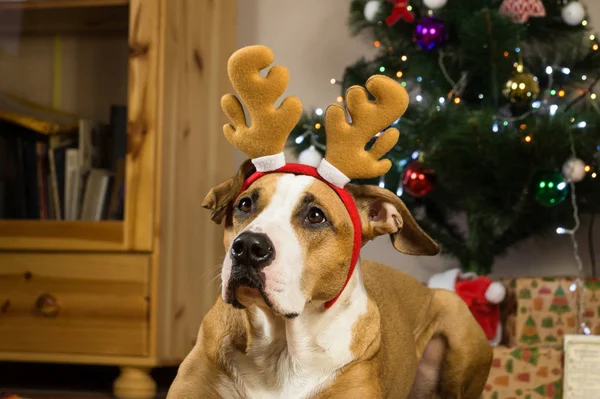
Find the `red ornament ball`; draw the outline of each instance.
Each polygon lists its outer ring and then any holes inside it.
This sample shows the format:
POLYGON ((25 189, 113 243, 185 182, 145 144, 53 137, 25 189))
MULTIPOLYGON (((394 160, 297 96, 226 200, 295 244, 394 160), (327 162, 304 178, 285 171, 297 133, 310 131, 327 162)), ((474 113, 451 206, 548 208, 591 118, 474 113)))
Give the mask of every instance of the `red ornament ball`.
POLYGON ((404 173, 403 184, 404 190, 414 197, 422 197, 430 193, 434 187, 434 181, 435 179, 434 172, 431 168, 427 168, 421 161, 415 161, 408 165, 404 173))

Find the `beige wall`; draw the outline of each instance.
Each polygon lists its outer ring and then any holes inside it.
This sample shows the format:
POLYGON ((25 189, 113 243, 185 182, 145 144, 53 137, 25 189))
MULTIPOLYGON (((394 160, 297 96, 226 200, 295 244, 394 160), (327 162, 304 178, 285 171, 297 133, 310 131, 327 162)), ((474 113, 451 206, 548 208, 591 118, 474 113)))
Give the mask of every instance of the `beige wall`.
MULTIPOLYGON (((294 94, 302 99, 305 109, 324 107, 339 95, 339 88, 329 84, 329 79, 341 77, 345 67, 362 56, 369 57, 374 50, 369 40, 362 38, 351 38, 346 24, 348 13, 349 0, 305 0, 301 1, 261 0, 239 0, 238 27, 238 43, 240 47, 252 44, 262 44, 270 46, 275 51, 276 61, 290 68, 291 81, 287 93, 294 94)), ((560 275, 576 273, 569 237, 552 235, 548 240, 531 240, 498 261, 495 268, 495 274, 528 275, 560 275)), ((408 257, 395 252, 387 238, 381 238, 367 245, 363 252, 363 258, 378 260, 411 274, 424 282, 431 274, 452 266, 452 262, 444 257, 426 258, 408 257)), ((586 0, 593 20, 600 20, 600 2, 596 0, 586 0)), ((582 247, 582 258, 588 264, 585 224, 579 237, 582 247)), ((596 253, 600 255, 600 226, 596 226, 596 253)), ((243 158, 238 154, 236 162, 240 163, 243 158)))

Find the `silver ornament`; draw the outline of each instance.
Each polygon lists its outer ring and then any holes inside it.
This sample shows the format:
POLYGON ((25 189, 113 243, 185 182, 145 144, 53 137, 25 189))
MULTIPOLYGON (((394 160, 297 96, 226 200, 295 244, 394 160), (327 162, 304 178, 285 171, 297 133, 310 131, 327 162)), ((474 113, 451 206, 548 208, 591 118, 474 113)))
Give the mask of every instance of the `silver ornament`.
POLYGON ((571 157, 564 163, 562 168, 562 172, 566 180, 570 182, 579 182, 584 179, 586 174, 585 167, 586 166, 585 162, 578 158, 571 157))

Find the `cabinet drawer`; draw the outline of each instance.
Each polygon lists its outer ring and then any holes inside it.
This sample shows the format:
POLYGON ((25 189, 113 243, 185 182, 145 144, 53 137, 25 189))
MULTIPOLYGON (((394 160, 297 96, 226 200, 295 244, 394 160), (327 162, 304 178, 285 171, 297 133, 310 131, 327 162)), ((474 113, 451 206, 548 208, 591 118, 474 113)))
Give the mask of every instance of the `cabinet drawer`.
POLYGON ((0 253, 0 351, 22 352, 112 355, 145 355, 148 351, 149 301, 149 275, 150 259, 149 255, 127 254, 61 254, 39 253, 0 253))

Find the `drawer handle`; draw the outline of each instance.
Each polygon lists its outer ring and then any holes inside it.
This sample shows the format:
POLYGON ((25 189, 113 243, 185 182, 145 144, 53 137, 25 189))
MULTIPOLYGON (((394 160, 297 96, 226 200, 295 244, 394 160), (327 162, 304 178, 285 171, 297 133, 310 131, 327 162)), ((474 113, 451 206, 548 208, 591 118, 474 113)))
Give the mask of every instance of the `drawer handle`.
POLYGON ((38 298, 35 305, 37 313, 45 317, 54 317, 58 316, 60 308, 59 302, 53 295, 49 294, 41 294, 38 298))

